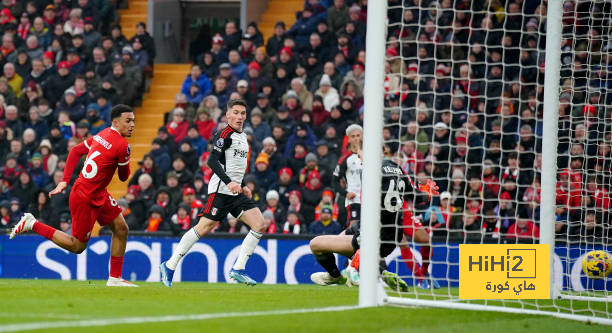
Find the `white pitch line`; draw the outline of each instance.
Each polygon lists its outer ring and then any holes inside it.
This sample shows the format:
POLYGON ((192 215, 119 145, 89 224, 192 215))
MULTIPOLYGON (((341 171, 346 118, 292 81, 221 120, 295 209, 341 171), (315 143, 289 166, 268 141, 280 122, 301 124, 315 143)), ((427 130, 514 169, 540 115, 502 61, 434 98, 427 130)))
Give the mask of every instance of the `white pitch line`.
POLYGON ((198 314, 184 315, 173 315, 154 317, 123 317, 100 319, 81 320, 73 321, 54 321, 0 325, 0 332, 16 332, 30 330, 50 329, 76 327, 82 327, 105 326, 125 324, 135 324, 165 322, 180 321, 193 321, 237 317, 250 317, 270 315, 279 315, 326 312, 334 312, 358 309, 360 306, 355 305, 351 306, 343 306, 282 310, 260 311, 198 314))
POLYGON ((30 313, 21 313, 1 312, 0 317, 23 318, 41 318, 64 319, 92 319, 95 317, 89 316, 76 315, 68 314, 46 313, 42 314, 30 313))

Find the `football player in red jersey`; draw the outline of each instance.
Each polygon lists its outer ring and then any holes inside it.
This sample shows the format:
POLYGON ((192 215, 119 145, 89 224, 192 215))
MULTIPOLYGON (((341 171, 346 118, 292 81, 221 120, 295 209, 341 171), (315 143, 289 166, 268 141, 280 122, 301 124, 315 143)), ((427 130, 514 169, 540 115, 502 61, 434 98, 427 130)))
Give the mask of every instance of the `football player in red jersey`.
POLYGON ((60 247, 77 254, 82 253, 86 248, 94 225, 96 221, 103 226, 108 225, 112 232, 110 267, 109 278, 106 286, 120 286, 135 287, 136 285, 122 279, 121 274, 128 233, 128 225, 121 214, 122 210, 106 189, 117 169, 121 181, 127 181, 130 174, 129 162, 130 158, 130 146, 126 138, 131 137, 135 124, 135 117, 131 107, 119 104, 113 107, 111 111, 112 126, 102 131, 71 149, 65 167, 63 179, 49 194, 50 198, 64 191, 68 184, 76 166, 83 155, 87 155, 84 165, 71 190, 69 201, 69 206, 73 221, 72 228, 72 236, 37 221, 32 214, 26 213, 12 230, 10 237, 11 239, 17 235, 31 230, 52 241, 60 247))

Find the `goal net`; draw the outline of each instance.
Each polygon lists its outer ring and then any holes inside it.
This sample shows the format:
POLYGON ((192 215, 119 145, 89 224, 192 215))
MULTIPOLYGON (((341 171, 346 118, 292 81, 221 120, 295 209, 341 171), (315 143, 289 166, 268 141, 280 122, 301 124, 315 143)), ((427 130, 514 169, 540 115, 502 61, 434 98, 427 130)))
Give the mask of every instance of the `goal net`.
MULTIPOLYGON (((409 285, 408 291, 386 287, 378 292, 379 302, 550 315, 612 325, 612 276, 595 280, 583 273, 583 257, 595 249, 610 254, 610 191, 612 183, 611 125, 612 95, 612 1, 555 0, 543 1, 450 0, 430 1, 389 1, 385 9, 386 23, 384 55, 384 68, 367 68, 376 63, 374 45, 379 45, 370 30, 376 18, 368 17, 368 54, 366 66, 366 143, 369 123, 368 99, 379 93, 384 97, 383 128, 384 155, 395 160, 418 184, 430 178, 436 181, 440 189, 440 196, 417 195, 407 208, 403 224, 414 231, 405 246, 399 246, 386 260, 388 271, 395 272, 409 285), (497 244, 536 243, 553 243, 551 300, 460 300, 458 295, 459 277, 459 243, 497 244), (384 70, 384 89, 367 89, 368 81, 384 70), (423 232, 415 232, 421 222, 423 232)), ((364 167, 364 190, 370 176, 364 167)), ((364 201, 364 211, 371 207, 364 201)))

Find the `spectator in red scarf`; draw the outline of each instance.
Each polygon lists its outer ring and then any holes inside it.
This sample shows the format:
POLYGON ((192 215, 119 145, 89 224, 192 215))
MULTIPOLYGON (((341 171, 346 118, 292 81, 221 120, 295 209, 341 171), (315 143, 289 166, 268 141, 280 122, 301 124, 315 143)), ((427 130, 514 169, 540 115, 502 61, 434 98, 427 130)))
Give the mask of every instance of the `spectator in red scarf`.
POLYGON ((262 215, 263 215, 264 219, 264 223, 266 226, 266 233, 271 234, 277 233, 278 228, 275 221, 274 215, 271 211, 267 210, 265 210, 262 215))
POLYGON ((173 135, 174 139, 177 144, 184 138, 187 136, 188 126, 189 128, 189 123, 185 119, 185 112, 183 108, 178 107, 173 110, 171 119, 166 126, 169 134, 173 135))
POLYGON ((149 216, 145 224, 145 232, 155 232, 161 230, 167 230, 167 223, 164 219, 164 209, 158 205, 153 205, 149 210, 149 216))
POLYGON ((209 141, 212 135, 212 132, 216 125, 215 121, 211 117, 209 112, 206 108, 200 107, 197 112, 196 119, 194 123, 197 126, 199 134, 201 135, 204 140, 209 141))
POLYGON ((189 204, 183 203, 179 205, 176 213, 171 217, 171 221, 174 229, 187 230, 191 228, 192 220, 189 214, 190 208, 189 204))

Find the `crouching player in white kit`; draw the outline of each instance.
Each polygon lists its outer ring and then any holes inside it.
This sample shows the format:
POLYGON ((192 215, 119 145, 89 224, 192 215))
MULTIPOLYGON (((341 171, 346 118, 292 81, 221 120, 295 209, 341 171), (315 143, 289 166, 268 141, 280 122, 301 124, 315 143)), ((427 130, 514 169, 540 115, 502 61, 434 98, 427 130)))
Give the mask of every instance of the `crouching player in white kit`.
POLYGON ((247 261, 254 251, 265 229, 263 216, 252 199, 252 194, 249 188, 241 185, 246 171, 249 152, 249 147, 246 134, 242 132, 246 117, 246 101, 239 99, 228 101, 226 115, 229 125, 214 137, 214 146, 208 162, 214 174, 211 178, 208 188, 208 199, 201 214, 198 224, 184 234, 174 252, 169 260, 160 264, 161 278, 163 285, 171 286, 174 272, 179 261, 200 238, 208 233, 223 219, 230 213, 238 218, 251 227, 240 248, 239 256, 228 276, 240 283, 255 285, 255 281, 247 275, 245 268, 247 261))
MULTIPOLYGON (((405 200, 411 200, 414 196, 415 189, 411 180, 397 164, 389 159, 384 159, 382 165, 382 190, 381 229, 380 233, 381 243, 379 256, 383 258, 389 255, 404 238, 402 230, 402 210, 405 200)), ((345 232, 338 235, 328 235, 318 236, 311 240, 310 244, 311 250, 315 258, 327 272, 312 273, 311 280, 317 284, 322 285, 345 284, 348 278, 342 275, 336 264, 334 253, 341 254, 349 258, 353 257, 360 247, 359 241, 360 237, 360 223, 355 223, 345 232)), ((408 285, 395 274, 386 272, 386 265, 381 264, 381 268, 385 282, 392 288, 406 290, 408 285)), ((437 186, 432 181, 419 186, 419 190, 430 195, 437 194, 437 186)))

